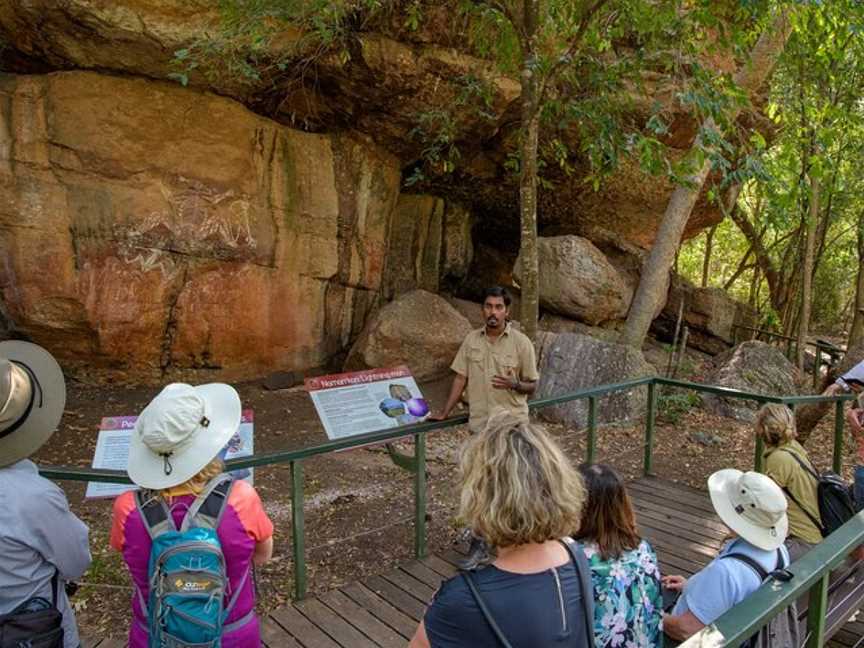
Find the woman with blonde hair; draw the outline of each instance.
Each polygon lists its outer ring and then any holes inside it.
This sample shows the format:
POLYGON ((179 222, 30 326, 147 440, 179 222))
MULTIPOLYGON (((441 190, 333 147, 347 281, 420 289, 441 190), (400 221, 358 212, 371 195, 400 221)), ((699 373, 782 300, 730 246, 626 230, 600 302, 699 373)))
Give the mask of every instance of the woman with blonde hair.
POLYGON ((166 386, 138 417, 130 442, 129 477, 142 490, 126 492, 114 501, 110 546, 121 552, 134 584, 129 648, 168 645, 196 645, 235 648, 260 645, 260 631, 254 611, 255 595, 251 572, 254 565, 262 565, 271 557, 273 548, 273 527, 253 486, 225 475, 219 454, 240 427, 241 405, 237 392, 227 384, 209 384, 196 387, 177 383, 166 386), (211 601, 222 601, 215 608, 211 601))
POLYGON ((763 472, 782 488, 788 503, 789 530, 786 544, 792 561, 797 560, 822 540, 821 523, 817 493, 817 484, 811 462, 806 451, 796 439, 795 416, 786 405, 771 403, 763 406, 757 413, 755 424, 755 435, 764 441, 763 472))
POLYGON ((520 422, 509 414, 493 417, 485 429, 467 441, 460 464, 461 482, 460 515, 471 529, 497 551, 497 557, 490 566, 473 572, 465 572, 444 582, 432 601, 409 646, 445 648, 485 646, 548 648, 559 646, 593 647, 593 602, 589 569, 583 553, 566 535, 578 528, 586 495, 582 480, 557 444, 542 429, 520 422))

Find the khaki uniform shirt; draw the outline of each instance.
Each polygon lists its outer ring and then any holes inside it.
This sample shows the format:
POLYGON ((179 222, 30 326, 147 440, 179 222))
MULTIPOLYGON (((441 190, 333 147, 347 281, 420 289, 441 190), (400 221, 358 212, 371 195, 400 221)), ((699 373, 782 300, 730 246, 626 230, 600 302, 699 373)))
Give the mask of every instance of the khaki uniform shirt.
POLYGON ((452 370, 467 378, 467 391, 469 406, 469 429, 473 432, 479 432, 484 428, 489 417, 495 410, 506 410, 524 422, 528 421, 528 395, 505 389, 497 389, 492 386, 492 379, 495 375, 515 377, 522 381, 535 381, 539 379, 534 348, 528 337, 516 330, 508 323, 503 333, 493 342, 486 336, 485 327, 473 331, 466 336, 451 366, 452 370))
MULTIPOLYGON (((807 511, 821 523, 817 494, 817 485, 813 476, 803 469, 794 458, 786 450, 793 452, 807 464, 811 465, 806 450, 795 440, 765 451, 764 472, 782 488, 788 489, 807 511)), ((822 534, 800 507, 787 496, 788 506, 789 536, 793 536, 810 544, 816 544, 822 541, 822 534)))

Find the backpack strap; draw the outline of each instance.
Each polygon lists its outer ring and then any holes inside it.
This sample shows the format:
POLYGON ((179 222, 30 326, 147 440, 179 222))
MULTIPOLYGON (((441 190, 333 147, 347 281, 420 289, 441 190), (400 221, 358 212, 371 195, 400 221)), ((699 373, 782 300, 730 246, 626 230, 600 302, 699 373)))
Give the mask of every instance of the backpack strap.
MULTIPOLYGON (((745 564, 749 567, 756 573, 760 580, 760 582, 764 582, 768 578, 769 574, 761 564, 751 557, 745 554, 736 552, 723 555, 720 559, 733 559, 745 564)), ((778 548, 778 567, 783 556, 778 548)))
POLYGON ((222 474, 213 478, 196 498, 188 510, 179 531, 184 532, 191 528, 205 528, 214 529, 218 528, 234 479, 228 474, 222 474))
POLYGON ((586 648, 594 648, 594 635, 593 631, 594 621, 594 593, 591 575, 590 566, 583 550, 571 537, 566 537, 558 541, 566 548, 574 565, 581 590, 586 633, 586 648))
POLYGON ((787 448, 781 448, 780 450, 792 456, 801 467, 803 469, 811 475, 815 479, 817 483, 820 481, 820 477, 812 465, 808 465, 802 458, 798 456, 798 454, 792 451, 787 448))
POLYGON ((135 494, 136 505, 140 513, 145 526, 151 538, 154 539, 163 533, 177 530, 170 512, 164 500, 156 492, 148 490, 137 490, 135 494))
POLYGON ((474 581, 472 572, 463 571, 460 575, 466 582, 473 597, 489 626, 503 648, 512 648, 512 646, 506 638, 495 620, 491 614, 474 581))
POLYGON ((819 520, 803 506, 801 502, 795 497, 787 487, 783 486, 782 489, 789 499, 791 499, 807 517, 817 529, 823 537, 826 537, 826 530, 819 520))

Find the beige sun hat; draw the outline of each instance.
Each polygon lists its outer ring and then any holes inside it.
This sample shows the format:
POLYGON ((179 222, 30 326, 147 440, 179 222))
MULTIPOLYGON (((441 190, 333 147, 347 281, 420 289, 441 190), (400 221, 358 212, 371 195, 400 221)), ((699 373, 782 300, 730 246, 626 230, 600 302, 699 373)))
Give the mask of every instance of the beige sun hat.
POLYGON ((241 421, 241 401, 235 389, 228 384, 214 383, 195 387, 181 383, 173 383, 168 385, 146 406, 137 419, 130 443, 128 474, 133 483, 144 488, 156 490, 170 488, 188 481, 214 459, 237 431, 241 421))
POLYGON ((55 432, 64 411, 66 397, 65 382, 61 368, 50 353, 38 345, 23 341, 11 340, 0 342, 0 467, 8 466, 35 453, 55 432))
POLYGON ((785 541, 788 531, 787 502, 782 490, 770 477, 756 472, 745 472, 735 469, 725 469, 714 473, 709 477, 708 487, 712 503, 721 520, 731 529, 746 541, 759 548, 770 551, 778 548, 785 541))

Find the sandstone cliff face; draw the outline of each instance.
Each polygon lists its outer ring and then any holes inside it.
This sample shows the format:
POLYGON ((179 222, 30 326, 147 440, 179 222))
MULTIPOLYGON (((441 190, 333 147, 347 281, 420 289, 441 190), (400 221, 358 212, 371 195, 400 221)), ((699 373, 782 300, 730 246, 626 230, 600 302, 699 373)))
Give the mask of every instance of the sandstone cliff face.
POLYGON ((225 377, 249 376, 276 367, 316 366, 359 334, 381 286, 391 217, 399 190, 399 169, 395 158, 353 137, 312 135, 290 130, 252 114, 235 102, 166 84, 74 72, 33 77, 7 76, 0 79, 0 222, 3 265, 0 272, 6 315, 21 333, 48 344, 66 366, 82 371, 111 369, 127 377, 140 378, 221 369, 225 377))
MULTIPOLYGON (((448 7, 430 2, 430 28, 408 35, 399 20, 356 35, 349 60, 322 55, 299 81, 293 71, 248 83, 230 75, 191 74, 188 89, 169 81, 174 53, 218 26, 216 3, 200 0, 33 0, 0 3, 0 166, 0 333, 27 336, 56 352, 66 368, 80 375, 140 380, 236 378, 321 365, 346 353, 379 305, 417 288, 477 298, 481 288, 492 283, 511 284, 518 248, 518 199, 514 176, 505 166, 517 140, 519 84, 464 48, 448 23, 448 7), (421 112, 450 111, 462 155, 458 174, 436 178, 425 189, 434 195, 407 195, 399 184, 421 156, 425 143, 414 134, 421 112), (467 78, 483 78, 490 90, 484 116, 458 102, 467 78)), ((627 163, 596 193, 578 175, 540 196, 541 236, 583 236, 613 265, 619 304, 601 316, 576 315, 593 322, 621 317, 637 281, 640 253, 652 243, 671 188, 627 163)), ((688 148, 694 124, 678 114, 669 141, 674 148, 688 148)), ((700 205, 690 220, 688 236, 720 218, 715 209, 700 205)), ((652 96, 675 112, 669 79, 649 79, 652 96)), ((287 28, 272 51, 289 51, 301 34, 287 28)))
MULTIPOLYGON (((363 133, 394 156, 407 173, 420 157, 426 143, 415 133, 421 113, 449 112, 461 155, 459 173, 434 179, 434 184, 449 197, 454 197, 499 224, 499 236, 518 238, 518 195, 514 176, 505 166, 515 149, 520 93, 518 80, 502 76, 490 62, 471 55, 453 24, 454 7, 427 3, 429 29, 422 33, 405 34, 397 15, 391 25, 373 25, 387 33, 359 32, 348 61, 335 55, 320 56, 299 76, 294 69, 255 81, 241 81, 238 74, 190 74, 190 85, 237 99, 256 112, 290 126, 318 132, 351 131, 363 133), (488 86, 488 104, 480 111, 459 101, 468 78, 482 78, 488 86)), ((0 62, 8 71, 86 69, 167 79, 175 51, 190 45, 203 34, 218 32, 218 12, 213 3, 200 0, 31 0, 26 3, 0 3, 0 37, 9 45, 0 62)), ((540 193, 540 224, 543 235, 576 234, 594 240, 606 235, 643 248, 650 246, 672 188, 668 182, 643 174, 632 162, 625 161, 598 193, 582 182, 578 172, 571 180, 563 179, 556 191, 540 193)), ((646 113, 654 100, 669 108, 674 127, 667 140, 674 149, 687 150, 695 133, 695 123, 674 104, 675 86, 667 77, 645 79, 652 96, 637 98, 635 110, 646 113)), ((703 201, 694 212, 684 236, 692 236, 720 219, 720 212, 703 201)), ((288 28, 271 46, 271 54, 289 52, 301 35, 288 28)), ((719 59, 708 63, 726 71, 731 63, 719 59)), ((501 243, 488 235, 484 242, 501 243)))

